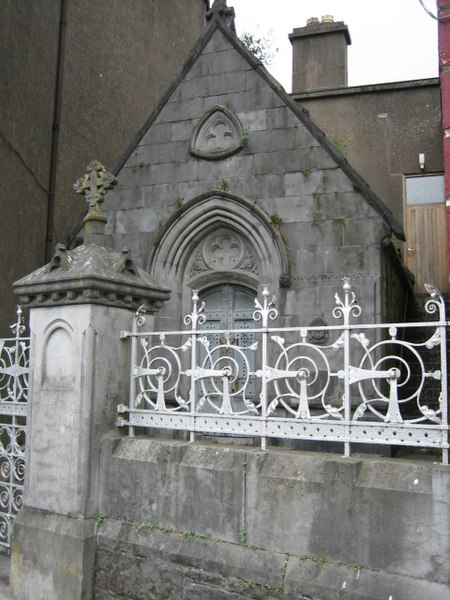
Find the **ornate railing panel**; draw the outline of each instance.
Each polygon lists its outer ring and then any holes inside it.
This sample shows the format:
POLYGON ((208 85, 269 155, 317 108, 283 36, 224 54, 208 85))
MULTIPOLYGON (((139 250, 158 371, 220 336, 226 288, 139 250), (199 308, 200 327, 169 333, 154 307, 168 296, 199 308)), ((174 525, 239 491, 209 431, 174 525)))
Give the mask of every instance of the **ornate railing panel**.
POLYGON ((421 323, 361 324, 354 322, 362 313, 348 279, 344 281, 342 292, 335 295, 334 317, 339 323, 332 326, 277 328, 269 326, 278 316, 274 300, 264 286, 261 301, 255 300, 254 320, 259 327, 252 329, 251 343, 246 344, 243 330, 214 331, 214 338, 205 327, 204 307, 194 291, 192 312, 184 318, 189 331, 161 332, 140 331, 145 323, 144 314, 138 310, 132 332, 121 332, 122 339, 131 338, 131 360, 130 397, 128 405, 119 405, 118 426, 128 426, 131 436, 136 428, 166 428, 190 431, 193 440, 196 432, 260 437, 264 449, 267 437, 341 442, 348 457, 352 443, 383 444, 441 449, 444 463, 448 461, 447 372, 445 304, 440 293, 431 286, 426 286, 430 296, 425 310, 438 320, 421 323), (404 341, 407 328, 423 330, 423 342, 404 341))
POLYGON ((10 545, 12 523, 22 504, 22 497, 25 469, 25 443, 28 393, 29 361, 29 337, 23 337, 25 328, 22 310, 18 306, 16 323, 11 326, 13 337, 0 339, 0 547, 8 552, 10 545))

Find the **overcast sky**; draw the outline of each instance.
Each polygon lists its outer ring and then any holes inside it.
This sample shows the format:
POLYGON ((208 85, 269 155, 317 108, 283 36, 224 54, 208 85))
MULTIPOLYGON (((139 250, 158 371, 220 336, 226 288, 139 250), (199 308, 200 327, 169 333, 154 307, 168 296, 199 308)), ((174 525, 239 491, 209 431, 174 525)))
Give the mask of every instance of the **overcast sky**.
MULTIPOLYGON (((352 41, 348 52, 350 86, 434 77, 438 77, 437 21, 427 14, 418 0, 297 0, 228 0, 228 5, 235 8, 237 33, 250 32, 257 36, 267 36, 272 40, 274 49, 279 49, 268 69, 289 93, 291 89, 291 75, 292 53, 288 35, 294 28, 306 26, 307 18, 333 14, 335 21, 344 21, 348 27, 352 41)), ((436 15, 436 0, 423 0, 424 5, 436 15)))

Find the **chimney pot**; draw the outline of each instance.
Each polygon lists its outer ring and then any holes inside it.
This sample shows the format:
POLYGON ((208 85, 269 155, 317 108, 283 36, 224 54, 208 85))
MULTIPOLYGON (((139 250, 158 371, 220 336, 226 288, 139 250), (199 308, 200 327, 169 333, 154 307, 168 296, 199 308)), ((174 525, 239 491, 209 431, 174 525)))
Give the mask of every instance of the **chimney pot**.
POLYGON ((341 21, 335 22, 333 15, 324 15, 321 22, 315 17, 308 19, 306 26, 294 29, 289 36, 293 49, 293 61, 292 88, 293 94, 311 90, 342 88, 347 86, 347 46, 351 44, 350 34, 346 25, 341 21))

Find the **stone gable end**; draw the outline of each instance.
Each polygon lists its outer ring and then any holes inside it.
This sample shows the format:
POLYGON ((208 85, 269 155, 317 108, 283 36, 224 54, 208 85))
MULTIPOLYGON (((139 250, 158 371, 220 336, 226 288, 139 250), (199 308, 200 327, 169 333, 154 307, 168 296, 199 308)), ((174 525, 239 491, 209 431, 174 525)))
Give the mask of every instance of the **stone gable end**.
MULTIPOLYGON (((135 145, 130 147, 127 158, 117 171, 118 186, 108 197, 105 206, 109 221, 108 227, 117 248, 129 246, 140 264, 154 275, 164 278, 164 285, 172 289, 172 299, 161 313, 175 316, 188 307, 185 288, 197 285, 185 270, 193 272, 192 257, 200 252, 202 241, 216 229, 222 235, 241 236, 245 243, 246 235, 234 220, 226 221, 227 206, 239 216, 239 200, 245 205, 245 214, 254 206, 254 224, 249 219, 248 228, 261 231, 261 239, 272 238, 272 243, 260 242, 266 250, 257 250, 258 240, 251 240, 245 250, 258 265, 253 269, 253 279, 221 273, 229 281, 257 290, 262 275, 268 280, 283 303, 285 316, 297 314, 299 302, 303 305, 306 321, 331 311, 332 291, 340 285, 343 276, 350 276, 358 284, 376 286, 382 275, 380 242, 391 232, 388 211, 367 199, 367 183, 351 177, 352 169, 303 111, 293 105, 283 89, 228 31, 215 22, 191 56, 183 73, 157 108, 135 145), (194 215, 195 205, 209 193, 223 209, 202 226, 194 215), (170 260, 179 260, 175 272, 158 249, 170 239, 177 240, 195 230, 188 242, 170 260), (273 243, 280 250, 272 266, 265 270, 261 264, 263 254, 273 243)), ((375 314, 379 303, 369 291, 366 300, 375 314)), ((204 275, 199 287, 207 287, 219 282, 204 275)), ((210 199, 205 206, 211 212, 210 199)))

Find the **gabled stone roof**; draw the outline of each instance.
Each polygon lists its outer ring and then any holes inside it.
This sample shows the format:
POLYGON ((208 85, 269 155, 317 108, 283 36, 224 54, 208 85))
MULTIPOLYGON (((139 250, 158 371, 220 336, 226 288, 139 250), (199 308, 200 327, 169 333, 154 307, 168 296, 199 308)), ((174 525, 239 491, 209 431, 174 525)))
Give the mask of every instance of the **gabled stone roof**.
POLYGON ((132 154, 175 90, 187 74, 216 30, 220 30, 230 43, 243 57, 309 131, 351 181, 355 190, 364 198, 381 217, 394 235, 403 241, 405 237, 402 225, 397 221, 389 209, 379 197, 373 192, 368 184, 354 168, 349 164, 347 160, 328 139, 324 133, 313 121, 309 116, 308 111, 295 102, 274 77, 267 70, 261 62, 251 53, 246 48, 224 22, 218 11, 211 13, 210 22, 202 36, 193 49, 178 76, 157 104, 148 118, 122 153, 111 170, 114 174, 118 173, 132 154))

